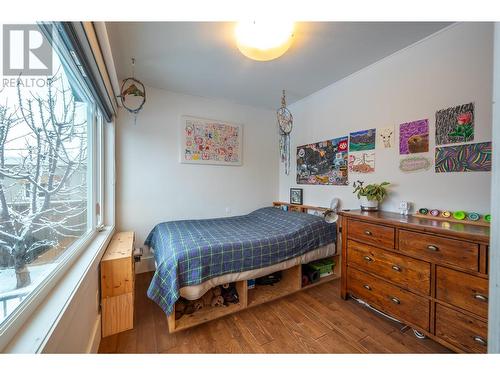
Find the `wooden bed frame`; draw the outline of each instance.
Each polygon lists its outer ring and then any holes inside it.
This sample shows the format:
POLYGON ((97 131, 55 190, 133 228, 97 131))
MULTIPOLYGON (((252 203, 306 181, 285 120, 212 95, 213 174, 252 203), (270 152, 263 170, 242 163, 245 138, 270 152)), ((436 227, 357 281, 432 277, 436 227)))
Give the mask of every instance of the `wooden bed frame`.
MULTIPOLYGON (((332 275, 321 278, 318 282, 302 287, 302 269, 300 264, 291 267, 282 271, 282 278, 280 282, 272 286, 268 285, 257 285, 252 289, 247 289, 247 280, 237 281, 236 286, 239 296, 239 303, 221 307, 205 307, 189 315, 184 315, 178 320, 175 319, 175 307, 173 313, 167 317, 168 321, 169 332, 172 333, 186 329, 221 317, 286 296, 296 292, 310 288, 340 278, 340 255, 337 251, 336 255, 330 256, 336 261, 332 275)), ((273 206, 277 207, 286 206, 293 211, 307 212, 310 211, 325 212, 328 208, 302 205, 295 205, 283 202, 273 202, 273 206)), ((337 226, 337 237, 336 246, 339 242, 339 232, 337 226)))

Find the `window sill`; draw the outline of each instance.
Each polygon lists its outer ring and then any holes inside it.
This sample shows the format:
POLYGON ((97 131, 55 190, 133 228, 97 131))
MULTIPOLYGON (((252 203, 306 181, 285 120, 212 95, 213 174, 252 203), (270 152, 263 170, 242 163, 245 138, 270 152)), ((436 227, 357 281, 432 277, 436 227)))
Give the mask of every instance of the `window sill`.
POLYGON ((95 267, 98 267, 99 262, 114 232, 114 226, 110 226, 99 232, 45 299, 37 308, 5 348, 2 352, 9 353, 41 353, 50 338, 88 273, 95 267))

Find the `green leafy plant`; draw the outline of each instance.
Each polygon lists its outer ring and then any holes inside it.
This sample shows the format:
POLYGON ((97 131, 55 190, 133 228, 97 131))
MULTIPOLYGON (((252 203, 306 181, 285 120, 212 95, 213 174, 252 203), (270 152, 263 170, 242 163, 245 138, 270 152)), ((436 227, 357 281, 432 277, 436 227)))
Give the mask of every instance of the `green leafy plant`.
POLYGON ((353 183, 354 190, 353 193, 357 194, 358 199, 363 196, 367 197, 368 200, 376 200, 381 203, 387 194, 387 191, 385 187, 391 183, 387 182, 383 182, 380 184, 371 184, 364 186, 364 182, 359 180, 353 183))

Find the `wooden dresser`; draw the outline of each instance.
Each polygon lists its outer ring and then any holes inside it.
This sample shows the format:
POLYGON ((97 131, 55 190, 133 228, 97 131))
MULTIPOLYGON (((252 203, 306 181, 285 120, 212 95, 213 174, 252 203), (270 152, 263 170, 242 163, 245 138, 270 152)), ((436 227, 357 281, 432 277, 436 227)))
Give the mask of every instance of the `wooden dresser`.
POLYGON ((488 275, 488 259, 489 227, 462 223, 450 222, 388 212, 364 212, 356 211, 342 211, 340 222, 342 230, 342 257, 341 292, 342 298, 355 297, 388 314, 455 351, 462 352, 484 353, 487 349, 488 275))
POLYGON ((133 328, 134 312, 134 299, 135 265, 133 256, 134 240, 134 232, 120 232, 115 234, 110 242, 100 263, 101 285, 102 332, 102 338, 111 335, 133 328))

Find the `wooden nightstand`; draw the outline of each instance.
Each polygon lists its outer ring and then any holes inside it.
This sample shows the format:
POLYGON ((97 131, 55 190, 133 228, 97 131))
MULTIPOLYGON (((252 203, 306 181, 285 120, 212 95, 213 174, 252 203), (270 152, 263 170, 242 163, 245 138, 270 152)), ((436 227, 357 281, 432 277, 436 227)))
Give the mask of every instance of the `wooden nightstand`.
POLYGON ((134 293, 135 275, 133 253, 135 232, 121 232, 114 235, 100 263, 101 285, 102 330, 102 337, 109 336, 133 328, 134 310, 134 293))

